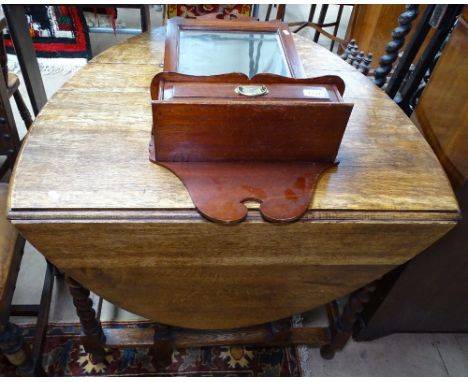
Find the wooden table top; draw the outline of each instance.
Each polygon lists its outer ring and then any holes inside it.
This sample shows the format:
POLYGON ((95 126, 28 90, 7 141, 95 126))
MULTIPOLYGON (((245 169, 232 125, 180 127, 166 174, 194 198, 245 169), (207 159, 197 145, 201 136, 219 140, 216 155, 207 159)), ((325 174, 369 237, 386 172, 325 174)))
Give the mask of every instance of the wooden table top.
POLYGON ((322 175, 308 213, 298 223, 274 224, 264 222, 254 204, 245 222, 229 227, 208 221, 199 215, 181 181, 169 171, 148 161, 148 146, 152 126, 150 83, 154 75, 162 69, 164 33, 160 30, 152 34, 142 34, 113 47, 95 58, 63 86, 52 98, 35 121, 18 159, 10 188, 9 217, 24 237, 65 274, 114 304, 156 322, 176 326, 213 329, 242 327, 267 322, 303 312, 345 295, 377 278, 416 255, 452 228, 459 216, 458 207, 447 179, 435 156, 415 126, 391 100, 367 78, 332 53, 298 36, 294 37, 308 77, 335 74, 342 77, 346 85, 344 100, 355 104, 338 156, 340 165, 322 175))
MULTIPOLYGON (((195 210, 188 193, 179 179, 169 171, 148 161, 148 145, 152 124, 149 88, 153 76, 162 69, 164 46, 164 32, 159 29, 150 34, 145 33, 114 46, 96 57, 65 84, 49 101, 35 121, 18 159, 10 190, 9 219, 94 219, 169 218, 203 220, 195 210)), ((338 156, 340 165, 324 174, 320 181, 306 218, 371 220, 375 219, 404 220, 457 220, 458 207, 448 180, 431 149, 413 124, 390 98, 366 77, 326 49, 297 35, 295 42, 308 77, 332 74, 342 77, 346 85, 344 100, 355 104, 338 156)), ((258 212, 250 211, 250 219, 261 221, 258 212)))

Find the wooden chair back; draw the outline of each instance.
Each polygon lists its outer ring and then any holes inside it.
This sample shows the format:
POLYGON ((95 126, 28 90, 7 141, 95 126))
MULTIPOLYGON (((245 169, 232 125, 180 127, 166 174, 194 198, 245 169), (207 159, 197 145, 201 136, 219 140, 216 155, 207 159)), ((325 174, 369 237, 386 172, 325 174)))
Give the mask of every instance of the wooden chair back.
MULTIPOLYGON (((25 244, 25 240, 6 219, 6 212, 8 185, 3 183, 0 188, 0 236, 1 240, 0 269, 0 349, 13 365, 17 366, 20 375, 29 376, 46 376, 41 364, 54 281, 54 269, 53 264, 47 263, 40 303, 31 305, 12 305, 13 294, 18 277, 20 266, 25 244), (19 328, 8 320, 10 316, 37 316, 37 322, 33 345, 31 349, 25 342, 19 328)), ((8 80, 9 76, 5 50, 2 42, 0 46, 0 55, 3 75, 0 75, 0 155, 7 157, 0 166, 0 178, 4 178, 13 166, 20 148, 21 142, 10 103, 10 99, 13 94, 21 114, 21 108, 25 107, 24 102, 18 103, 19 93, 19 81, 14 81, 15 86, 9 86, 8 80)), ((0 26, 2 31, 6 24, 5 19, 0 19, 0 26)))
MULTIPOLYGON (((317 43, 322 35, 330 40, 329 50, 334 51, 337 42, 339 47, 339 45, 346 45, 345 40, 337 36, 342 19, 343 13, 345 6, 354 6, 350 4, 339 4, 335 19, 329 22, 325 22, 329 9, 329 4, 322 4, 320 10, 317 22, 313 22, 317 8, 317 4, 311 4, 307 21, 288 22, 288 26, 292 28, 293 33, 297 33, 307 27, 312 27, 315 31, 313 41, 317 43), (333 27, 331 32, 327 31, 326 28, 330 28, 333 27)), ((286 4, 273 5, 268 5, 265 21, 269 21, 273 7, 276 7, 276 15, 275 19, 284 21, 286 13, 286 4)))
POLYGON ((430 4, 426 7, 416 26, 411 38, 406 45, 404 52, 400 53, 401 48, 405 45, 405 38, 410 32, 412 28, 412 22, 418 17, 419 5, 407 5, 405 10, 398 19, 398 26, 393 30, 391 39, 385 48, 385 54, 379 59, 379 66, 375 71, 374 83, 385 90, 388 95, 395 100, 407 115, 411 114, 424 88, 423 84, 427 82, 433 69, 456 22, 463 9, 463 5, 430 4))
POLYGON ((4 30, 7 26, 6 18, 1 16, 0 21, 0 64, 2 71, 3 75, 7 82, 8 76, 7 55, 6 48, 4 42, 4 30))
POLYGON ((0 167, 0 178, 3 178, 8 171, 12 168, 21 144, 21 142, 9 100, 10 97, 8 91, 7 83, 4 76, 0 75, 0 156, 6 156, 6 159, 0 167))

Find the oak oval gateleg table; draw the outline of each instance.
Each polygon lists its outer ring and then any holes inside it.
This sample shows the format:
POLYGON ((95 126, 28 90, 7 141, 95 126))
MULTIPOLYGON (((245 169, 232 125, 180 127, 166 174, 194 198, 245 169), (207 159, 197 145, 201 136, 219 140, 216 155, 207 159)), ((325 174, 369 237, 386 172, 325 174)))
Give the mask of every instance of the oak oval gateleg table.
POLYGON ((194 329, 231 329, 266 323, 312 309, 360 288, 416 255, 451 229, 459 218, 459 210, 447 178, 430 148, 414 125, 390 98, 367 78, 331 52, 299 36, 294 37, 307 76, 339 75, 346 84, 344 100, 355 104, 337 159, 341 162, 322 176, 308 211, 300 221, 287 224, 274 224, 263 221, 256 206, 252 204, 246 221, 234 226, 224 226, 207 221, 199 215, 181 181, 169 171, 148 161, 148 146, 152 124, 149 88, 153 76, 162 69, 165 36, 160 29, 131 38, 109 49, 96 57, 65 84, 49 101, 33 124, 18 158, 11 183, 8 216, 17 229, 51 262, 73 280, 118 306, 161 324, 194 329))

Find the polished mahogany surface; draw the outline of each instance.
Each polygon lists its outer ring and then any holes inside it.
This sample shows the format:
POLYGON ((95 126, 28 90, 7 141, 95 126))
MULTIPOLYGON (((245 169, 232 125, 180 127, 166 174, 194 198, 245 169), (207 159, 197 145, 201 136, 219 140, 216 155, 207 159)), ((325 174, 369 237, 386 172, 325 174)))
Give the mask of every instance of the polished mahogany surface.
POLYGON ((343 102, 341 95, 345 88, 343 80, 335 75, 305 79, 295 79, 267 74, 257 75, 251 79, 240 73, 198 77, 166 72, 155 75, 151 87, 152 96, 154 149, 150 160, 164 162, 276 161, 327 162, 334 163, 353 105, 343 102), (239 87, 258 89, 264 88, 266 93, 255 97, 237 94, 239 87))
POLYGON ((174 172, 186 186, 197 209, 203 216, 212 221, 223 224, 231 224, 240 222, 247 217, 248 209, 244 203, 251 201, 259 203, 259 210, 263 218, 268 221, 278 223, 292 222, 303 216, 312 198, 315 187, 322 172, 335 165, 333 162, 281 162, 277 163, 248 161, 250 162, 159 162, 164 166, 174 172))
POLYGON ((156 74, 151 87, 153 114, 153 128, 150 145, 150 160, 173 171, 185 185, 198 211, 211 221, 227 224, 237 223, 246 218, 248 210, 243 203, 250 200, 260 203, 260 212, 266 220, 274 222, 289 222, 297 220, 306 212, 318 180, 323 171, 335 165, 335 160, 353 105, 342 101, 345 86, 343 80, 335 75, 305 79, 296 79, 270 74, 257 75, 250 79, 243 73, 234 73, 212 76, 191 76, 168 72, 156 74))

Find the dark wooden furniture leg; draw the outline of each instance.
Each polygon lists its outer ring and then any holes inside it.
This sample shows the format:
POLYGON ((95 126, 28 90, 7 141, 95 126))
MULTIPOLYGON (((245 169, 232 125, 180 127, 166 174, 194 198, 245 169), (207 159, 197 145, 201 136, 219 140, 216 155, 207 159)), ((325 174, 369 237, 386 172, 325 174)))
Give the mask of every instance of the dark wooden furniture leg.
POLYGON ((4 42, 4 38, 3 29, 7 27, 7 23, 4 17, 0 19, 0 62, 1 68, 6 85, 9 96, 13 95, 21 116, 28 130, 32 123, 31 114, 26 106, 19 90, 19 81, 17 77, 13 74, 9 74, 8 67, 8 59, 6 50, 4 42))
POLYGON ((52 298, 52 294, 54 282, 54 267, 51 263, 47 262, 47 264, 42 291, 40 303, 37 316, 36 332, 32 349, 32 356, 34 364, 34 376, 45 376, 46 374, 42 367, 42 358, 44 346, 47 330, 50 307, 52 298))
POLYGON ((34 363, 30 355, 30 351, 25 342, 19 327, 12 323, 8 322, 5 324, 0 325, 0 352, 4 354, 12 364, 18 368, 20 375, 25 376, 34 376, 34 363))
POLYGON ((266 16, 265 17, 265 21, 269 21, 270 20, 271 12, 273 5, 271 4, 269 4, 267 8, 266 16))
POLYGON ((379 87, 383 87, 387 80, 387 76, 391 71, 393 67, 393 63, 398 59, 399 52, 405 42, 406 35, 411 31, 412 23, 418 16, 419 5, 406 5, 406 10, 402 13, 398 19, 399 26, 392 31, 392 40, 387 45, 385 49, 385 54, 380 59, 379 66, 375 71, 374 80, 374 84, 379 87))
POLYGON ((43 285, 40 304, 30 305, 13 305, 11 304, 20 268, 20 265, 24 250, 25 240, 22 236, 18 236, 15 246, 15 256, 10 269, 12 275, 7 286, 8 294, 7 298, 0 304, 0 352, 4 353, 7 357, 18 369, 21 375, 30 376, 47 376, 42 366, 42 361, 43 349, 47 330, 48 320, 54 282, 54 266, 48 262, 43 285), (10 316, 37 316, 37 322, 32 350, 25 343, 19 327, 9 322, 10 316))
MULTIPOLYGON (((338 6, 340 7, 339 8, 333 32, 333 36, 335 36, 336 38, 337 35, 341 20, 344 7, 344 5, 342 4, 338 6)), ((330 51, 334 51, 333 50, 335 44, 335 40, 331 39, 330 51)))
POLYGON ((89 297, 90 291, 71 278, 67 277, 66 280, 71 294, 73 298, 73 303, 76 308, 76 311, 81 323, 82 329, 81 343, 84 347, 85 351, 89 353, 93 362, 98 363, 105 362, 105 350, 104 348, 105 338, 100 321, 96 317, 96 313, 93 307, 93 302, 89 297))
MULTIPOLYGON (((322 27, 325 21, 326 16, 329 6, 328 4, 322 4, 318 20, 317 25, 320 25, 318 26, 322 27)), ((318 31, 316 31, 313 41, 316 43, 318 42, 320 36, 320 32, 318 31)))
POLYGON ((20 114, 24 122, 27 129, 29 130, 29 129, 33 122, 33 120, 29 111, 23 99, 19 90, 18 88, 13 94, 16 103, 20 114))
POLYGON ((23 5, 2 5, 8 23, 9 31, 18 59, 21 70, 35 116, 39 113, 47 101, 47 97, 37 61, 36 55, 28 29, 27 21, 23 5))
POLYGON ((301 24, 298 28, 293 31, 293 33, 297 33, 309 25, 310 22, 312 24, 316 9, 317 4, 312 4, 311 7, 309 14, 308 21, 301 24))
MULTIPOLYGON (((21 328, 10 322, 10 316, 14 315, 13 312, 15 305, 11 305, 16 284, 19 272, 24 249, 25 241, 23 237, 18 236, 15 243, 14 256, 9 270, 10 276, 7 283, 4 287, 7 292, 4 299, 0 303, 0 353, 4 354, 12 364, 16 366, 21 376, 46 376, 41 364, 42 353, 31 352, 30 348, 25 342, 22 333, 21 328)), ((40 306, 36 305, 34 306, 28 306, 25 308, 36 308, 38 313, 40 310, 40 306)), ((32 315, 32 309, 23 309, 28 315, 32 315)), ((36 338, 39 333, 39 328, 36 329, 36 338)), ((47 322, 45 323, 44 330, 45 331, 47 322)))
POLYGON ((333 358, 336 352, 342 350, 345 345, 352 335, 355 322, 357 322, 358 314, 363 311, 364 304, 368 302, 370 298, 370 293, 375 290, 375 285, 372 283, 354 292, 350 297, 344 308, 343 313, 338 318, 334 327, 331 320, 338 315, 338 309, 336 303, 329 306, 327 311, 331 325, 332 339, 330 343, 323 345, 320 349, 320 353, 323 358, 328 359, 333 358))
POLYGON ((284 21, 286 9, 286 4, 278 4, 277 8, 277 12, 276 19, 279 20, 284 21))
POLYGON ((172 361, 172 354, 174 349, 172 345, 173 338, 172 334, 171 327, 165 325, 159 324, 155 324, 154 327, 154 354, 157 366, 161 368, 164 368, 170 365, 172 361))
MULTIPOLYGON (((44 344, 47 330, 49 313, 51 303, 54 280, 54 266, 48 262, 44 280, 41 297, 40 304, 36 305, 11 305, 11 301, 19 269, 19 262, 16 267, 16 276, 12 279, 10 303, 10 312, 9 316, 37 316, 37 321, 33 345, 31 351, 30 347, 24 344, 24 340, 21 334, 21 329, 4 318, 1 321, 7 324, 0 325, 0 352, 3 352, 12 363, 17 366, 21 375, 30 376, 47 376, 42 366, 42 360, 44 344), (1 327, 5 328, 4 332, 1 332, 1 327), (12 354, 10 358, 9 353, 12 354)), ((19 236, 17 245, 23 252, 24 244, 24 239, 19 236)))
POLYGON ((151 29, 150 12, 149 5, 142 5, 140 6, 140 10, 141 28, 142 32, 147 32, 151 29))

